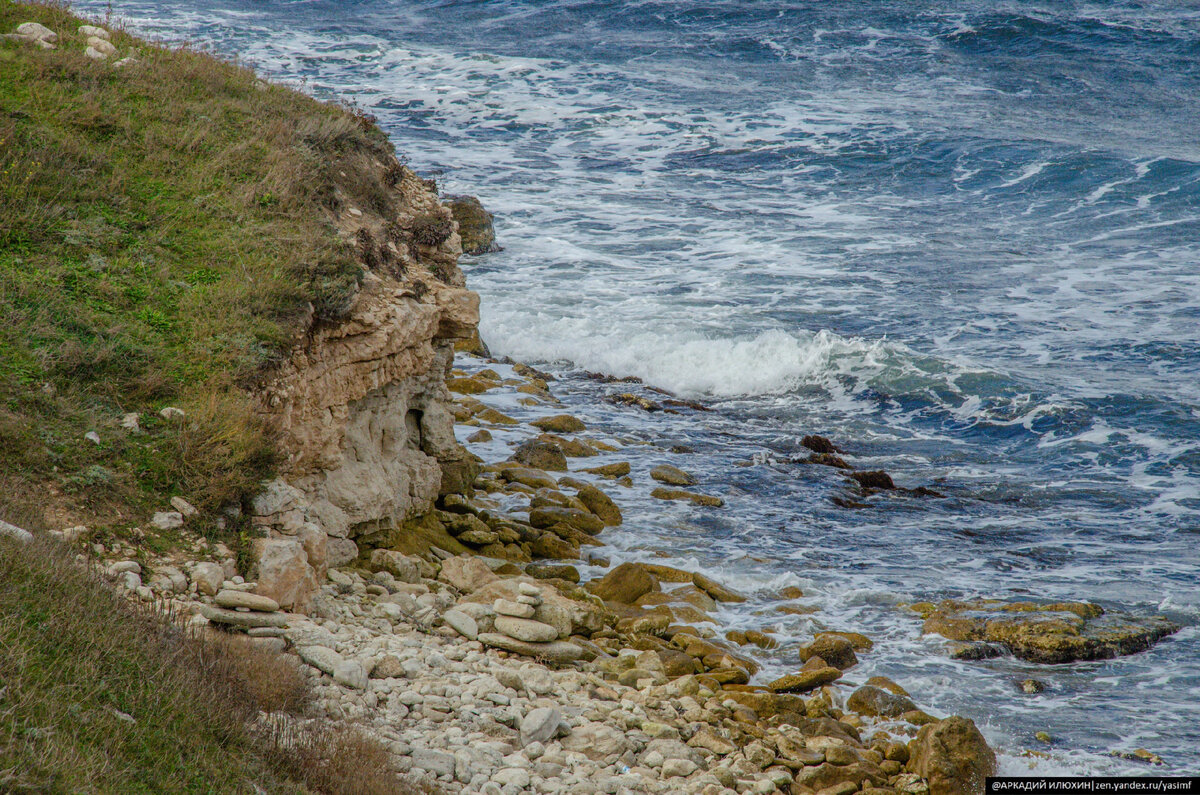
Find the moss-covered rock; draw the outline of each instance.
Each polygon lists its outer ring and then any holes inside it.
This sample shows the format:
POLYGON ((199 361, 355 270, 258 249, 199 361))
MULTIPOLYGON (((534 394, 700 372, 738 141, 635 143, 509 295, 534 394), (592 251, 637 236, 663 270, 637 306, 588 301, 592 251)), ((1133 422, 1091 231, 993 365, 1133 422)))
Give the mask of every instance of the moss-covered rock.
POLYGON ((551 433, 572 433, 585 430, 586 426, 580 419, 568 414, 560 414, 534 420, 530 424, 544 431, 551 433))
POLYGON ((843 637, 831 634, 822 634, 816 637, 814 641, 798 650, 801 660, 806 662, 814 657, 820 657, 831 666, 844 670, 854 666, 858 662, 853 645, 850 641, 843 637))
POLYGON ((533 439, 522 442, 512 454, 512 460, 537 469, 555 471, 567 471, 567 462, 563 451, 556 443, 533 439))
POLYGON ((623 520, 622 514, 618 506, 608 495, 598 488, 589 484, 585 484, 578 491, 576 497, 607 526, 619 526, 623 520))
POLYGON ((864 685, 853 692, 847 701, 847 708, 861 715, 895 718, 916 709, 916 705, 907 697, 873 685, 864 685))
POLYGON ((660 487, 652 490, 651 496, 657 499, 673 501, 687 501, 699 506, 712 507, 721 507, 725 504, 722 498, 696 493, 681 489, 671 489, 660 487))
POLYGON ((916 737, 909 745, 910 758, 907 769, 928 781, 930 795, 975 795, 984 791, 985 778, 996 773, 996 757, 973 722, 959 715, 923 726, 916 737))
POLYGON ((677 486, 689 486, 694 485, 698 482, 695 477, 689 473, 683 470, 673 466, 663 464, 655 467, 651 470, 650 474, 653 479, 668 485, 677 486))
POLYGON ((580 531, 588 535, 594 535, 602 530, 604 526, 603 522, 596 516, 588 512, 573 508, 556 506, 543 506, 531 510, 529 516, 530 524, 536 528, 553 528, 558 525, 565 525, 580 531))
POLYGON ((768 686, 772 691, 783 693, 791 693, 806 692, 827 684, 831 684, 839 679, 843 673, 838 669, 830 666, 826 666, 801 671, 795 674, 787 675, 771 682, 768 686))
POLYGON ((587 590, 604 600, 632 604, 640 597, 648 592, 661 590, 658 580, 640 564, 628 562, 616 567, 603 577, 588 584, 587 590))
POLYGON ((596 467, 583 469, 582 471, 590 474, 594 474, 611 478, 619 478, 629 474, 631 467, 628 462, 617 462, 596 467))
POLYGON ((463 252, 472 255, 481 254, 500 250, 496 243, 492 214, 484 208, 478 198, 464 195, 449 198, 447 202, 453 217, 457 223, 463 252))
POLYGON ((1178 626, 1162 616, 1142 617, 1119 613, 1107 613, 1098 605, 1082 602, 1047 603, 1023 602, 1007 603, 982 600, 973 602, 944 601, 927 614, 923 629, 924 633, 936 633, 953 641, 973 643, 1001 643, 1019 658, 1040 663, 1063 663, 1078 660, 1104 659, 1145 650, 1158 640, 1178 630, 1178 626))

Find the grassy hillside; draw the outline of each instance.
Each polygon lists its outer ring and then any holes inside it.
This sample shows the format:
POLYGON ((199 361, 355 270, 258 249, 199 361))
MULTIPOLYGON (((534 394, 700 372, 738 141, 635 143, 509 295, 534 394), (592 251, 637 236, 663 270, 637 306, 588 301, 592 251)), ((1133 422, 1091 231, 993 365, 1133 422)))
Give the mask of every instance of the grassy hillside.
POLYGON ((133 606, 95 575, 72 562, 62 546, 43 537, 26 546, 0 536, 0 792, 74 795, 156 793, 192 793, 207 795, 310 793, 333 795, 390 795, 423 792, 390 772, 387 750, 349 729, 316 723, 282 733, 251 728, 260 711, 302 717, 311 697, 305 675, 286 657, 263 651, 238 636, 211 635, 201 639, 182 631, 174 621, 147 608, 133 606))
MULTIPOLYGON (((193 51, 157 47, 112 30, 119 55, 100 62, 85 58, 79 20, 60 6, 0 1, 0 33, 34 20, 59 33, 57 49, 0 39, 0 518, 37 532, 87 523, 100 539, 125 534, 178 493, 210 515, 230 503, 244 503, 275 464, 272 431, 254 418, 249 395, 303 330, 346 314, 363 272, 357 248, 338 239, 332 219, 349 204, 395 218, 391 186, 404 173, 384 135, 361 114, 258 81, 251 72, 193 51), (186 411, 185 420, 165 420, 157 412, 170 404, 186 411), (139 429, 122 427, 123 416, 139 412, 139 429), (136 48, 136 64, 112 65, 136 48)), ((0 793, 318 793, 350 795, 413 791, 387 769, 387 751, 349 730, 291 721, 285 734, 254 728, 261 711, 305 715, 308 680, 283 659, 229 637, 194 638, 170 618, 127 602, 44 534, 27 546, 0 535, 0 793)), ((170 537, 149 537, 142 544, 169 546, 170 537)))
POLYGON ((258 80, 252 72, 190 50, 154 47, 114 29, 112 40, 120 53, 105 62, 85 58, 80 22, 61 7, 0 0, 0 32, 11 32, 24 21, 38 21, 60 34, 56 50, 0 40, 0 318, 0 493, 15 507, 50 506, 57 525, 83 523, 118 532, 180 493, 207 512, 244 498, 273 467, 270 431, 256 423, 238 386, 251 387, 278 360, 313 311, 318 322, 345 314, 362 271, 353 247, 337 239, 329 219, 345 201, 386 213, 388 176, 363 179, 365 162, 378 160, 400 168, 384 135, 362 115, 258 80), (187 422, 169 424, 156 413, 169 404, 185 409, 187 422), (141 412, 141 434, 120 427, 128 412, 141 412), (136 50, 136 63, 115 69, 112 62, 136 50), (91 430, 100 435, 99 445, 83 438, 91 430))

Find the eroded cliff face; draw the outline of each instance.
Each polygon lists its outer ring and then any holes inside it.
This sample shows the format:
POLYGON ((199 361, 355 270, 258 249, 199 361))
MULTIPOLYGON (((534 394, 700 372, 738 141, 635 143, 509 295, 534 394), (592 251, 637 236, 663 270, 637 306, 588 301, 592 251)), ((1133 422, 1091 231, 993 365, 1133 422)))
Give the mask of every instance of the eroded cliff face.
POLYGON ((358 535, 430 511, 440 494, 465 491, 475 476, 474 462, 455 441, 445 378, 452 364, 454 342, 474 335, 478 319, 478 296, 466 289, 457 262, 461 249, 456 227, 432 185, 398 164, 376 163, 382 174, 392 175, 391 214, 358 207, 355 197, 342 190, 333 220, 344 239, 359 249, 365 274, 346 320, 335 324, 309 327, 260 394, 260 408, 278 427, 283 462, 279 477, 254 504, 254 522, 269 534, 256 543, 259 590, 294 608, 303 608, 327 567, 356 558, 358 535))

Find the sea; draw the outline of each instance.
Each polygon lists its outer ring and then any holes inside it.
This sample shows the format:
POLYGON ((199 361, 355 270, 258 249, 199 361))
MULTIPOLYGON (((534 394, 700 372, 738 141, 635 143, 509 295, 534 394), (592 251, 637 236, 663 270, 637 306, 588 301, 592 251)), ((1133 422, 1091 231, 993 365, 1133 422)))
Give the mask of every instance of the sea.
POLYGON ((482 295, 482 335, 493 351, 556 374, 555 393, 593 429, 627 442, 636 487, 616 490, 626 524, 605 534, 614 560, 652 556, 706 570, 753 597, 719 612, 728 627, 772 627, 785 646, 763 656, 766 676, 795 669, 794 647, 820 628, 859 629, 877 639, 852 676, 890 675, 930 712, 971 716, 999 752, 1004 774, 1194 773, 1200 770, 1200 4, 1188 1, 709 0, 82 0, 75 10, 119 19, 140 34, 208 49, 317 96, 351 102, 376 117, 410 165, 449 194, 472 193, 493 213, 502 251, 462 260, 470 287, 482 295), (971 598, 1097 601, 1107 609, 1170 616, 1183 629, 1142 654, 1052 667, 1005 658, 957 662, 903 605, 914 601, 971 598), (886 469, 901 487, 929 486, 943 498, 884 492, 847 504, 848 484, 838 471, 798 462, 808 433, 829 436, 859 469, 886 469), (721 510, 650 499, 648 467, 665 461, 697 474, 697 490, 724 498, 721 510), (712 409, 649 413, 605 401, 608 394, 653 386, 712 409), (769 601, 786 585, 798 585, 817 615, 778 615, 769 601), (1154 768, 1119 756, 1143 747, 1165 762, 1154 768), (587 373, 640 377, 644 384, 608 384, 587 373), (1027 695, 1018 683, 1033 676, 1047 686, 1027 695))

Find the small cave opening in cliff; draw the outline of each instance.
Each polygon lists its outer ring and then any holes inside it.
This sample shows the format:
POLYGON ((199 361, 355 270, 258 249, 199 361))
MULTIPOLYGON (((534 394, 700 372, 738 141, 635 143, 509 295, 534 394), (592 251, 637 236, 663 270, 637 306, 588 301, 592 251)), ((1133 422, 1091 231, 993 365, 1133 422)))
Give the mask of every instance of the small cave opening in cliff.
POLYGON ((409 409, 405 415, 405 424, 407 432, 406 446, 412 449, 422 449, 423 443, 422 423, 423 415, 423 411, 416 409, 409 409))

